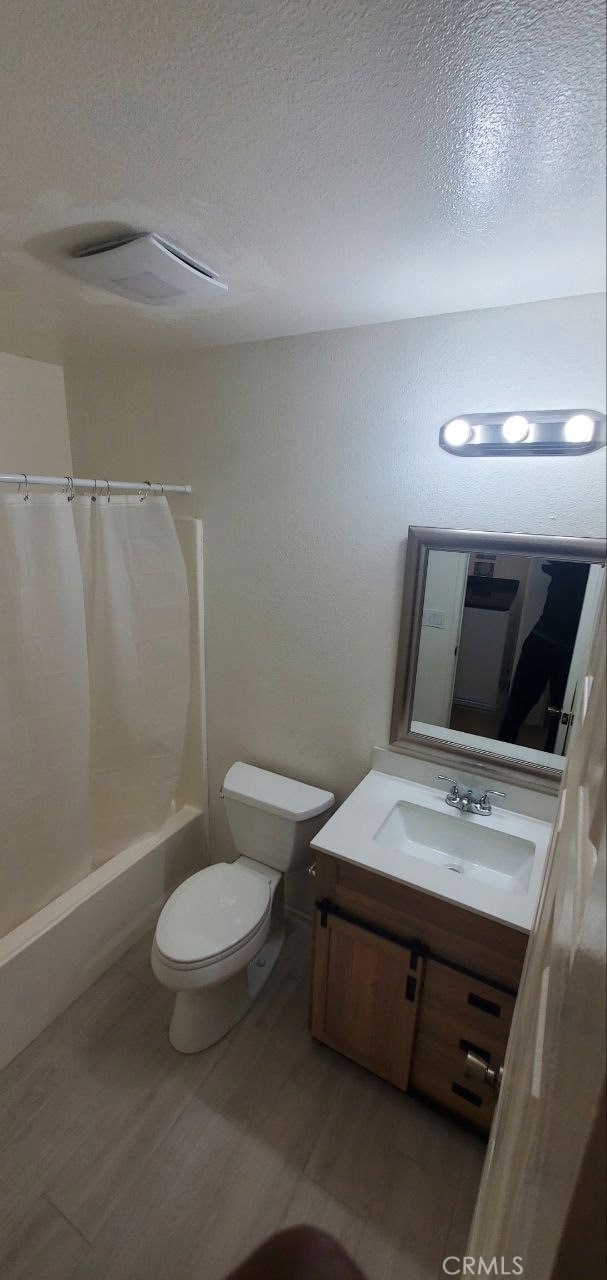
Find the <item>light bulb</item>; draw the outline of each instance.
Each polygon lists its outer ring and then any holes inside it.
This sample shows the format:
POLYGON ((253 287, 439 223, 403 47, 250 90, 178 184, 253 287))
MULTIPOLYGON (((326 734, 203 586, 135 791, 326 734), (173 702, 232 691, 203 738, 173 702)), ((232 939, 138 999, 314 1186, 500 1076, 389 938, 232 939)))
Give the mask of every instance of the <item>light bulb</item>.
POLYGON ((505 439, 511 444, 517 444, 522 442, 527 438, 530 429, 530 425, 526 418, 520 414, 513 414, 508 417, 502 425, 502 433, 505 439))
POLYGON ((448 423, 444 429, 443 435, 446 443, 453 447, 460 447, 468 443, 471 439, 473 435, 473 431, 469 423, 464 418, 457 418, 448 423))
POLYGON ((564 437, 570 443, 578 444, 587 443, 591 441, 594 434, 595 425, 593 420, 588 414, 578 413, 569 418, 565 423, 564 428, 564 437))

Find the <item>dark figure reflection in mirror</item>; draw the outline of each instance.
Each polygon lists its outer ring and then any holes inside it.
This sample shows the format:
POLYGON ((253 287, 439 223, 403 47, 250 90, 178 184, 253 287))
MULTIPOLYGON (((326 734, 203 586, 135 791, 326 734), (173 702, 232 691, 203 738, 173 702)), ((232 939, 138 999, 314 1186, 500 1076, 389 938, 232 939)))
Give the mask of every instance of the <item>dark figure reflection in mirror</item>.
POLYGON ((523 643, 498 736, 500 741, 517 742, 520 727, 548 687, 550 724, 543 748, 546 752, 554 752, 559 721, 558 713, 562 709, 589 572, 589 565, 563 561, 546 561, 540 567, 550 580, 543 610, 538 620, 523 643))

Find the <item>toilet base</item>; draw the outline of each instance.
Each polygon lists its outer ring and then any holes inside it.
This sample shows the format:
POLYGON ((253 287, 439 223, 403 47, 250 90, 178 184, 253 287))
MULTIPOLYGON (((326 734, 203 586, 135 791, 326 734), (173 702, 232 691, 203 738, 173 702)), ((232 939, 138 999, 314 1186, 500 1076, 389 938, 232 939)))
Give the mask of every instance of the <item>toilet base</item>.
POLYGON ((199 989, 178 991, 169 1029, 169 1039, 175 1050, 185 1054, 201 1052, 225 1036, 246 1014, 267 980, 280 953, 284 939, 284 925, 281 920, 280 926, 273 929, 261 950, 244 968, 225 981, 199 989))

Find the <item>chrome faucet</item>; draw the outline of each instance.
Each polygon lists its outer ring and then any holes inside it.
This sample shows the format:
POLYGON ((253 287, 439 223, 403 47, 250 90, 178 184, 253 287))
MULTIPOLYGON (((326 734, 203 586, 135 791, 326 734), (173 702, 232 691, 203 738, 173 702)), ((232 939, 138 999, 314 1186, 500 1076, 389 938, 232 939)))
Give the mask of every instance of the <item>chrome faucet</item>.
POLYGON ((450 788, 445 798, 447 804, 463 813, 474 814, 480 816, 490 816, 492 812, 489 796, 494 796, 505 798, 506 793, 490 789, 484 789, 477 793, 471 788, 461 789, 461 784, 456 780, 444 775, 437 775, 436 780, 446 781, 450 783, 450 788))

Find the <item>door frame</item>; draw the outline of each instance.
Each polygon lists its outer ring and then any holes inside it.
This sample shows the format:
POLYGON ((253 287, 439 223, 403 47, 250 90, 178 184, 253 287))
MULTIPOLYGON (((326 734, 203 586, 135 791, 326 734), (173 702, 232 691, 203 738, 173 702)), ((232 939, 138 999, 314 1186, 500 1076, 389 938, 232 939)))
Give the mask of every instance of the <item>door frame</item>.
MULTIPOLYGON (((518 1274, 531 1280, 569 1280, 572 1274, 599 1276, 595 1259, 601 1255, 604 1214, 604 1165, 593 1159, 605 1105, 607 962, 605 928, 607 897, 605 722, 606 685, 605 596, 604 589, 585 677, 578 683, 575 723, 545 875, 528 948, 505 1061, 502 1086, 494 1118, 467 1250, 472 1265, 502 1258, 511 1266, 516 1257, 523 1269, 500 1274, 518 1274)), ((487 1274, 475 1269, 467 1274, 487 1274)))

